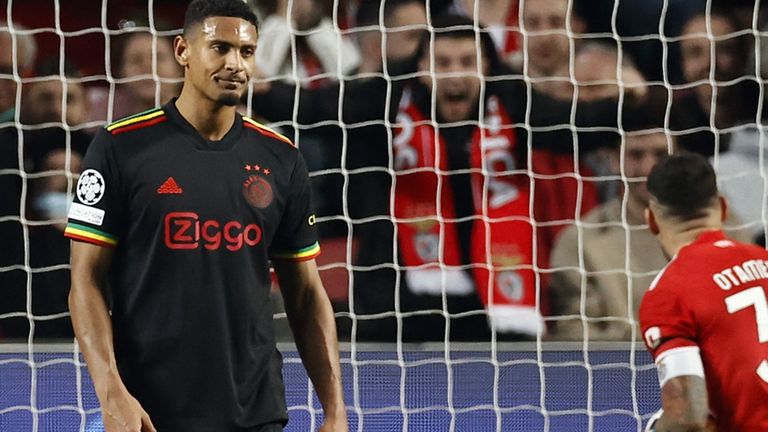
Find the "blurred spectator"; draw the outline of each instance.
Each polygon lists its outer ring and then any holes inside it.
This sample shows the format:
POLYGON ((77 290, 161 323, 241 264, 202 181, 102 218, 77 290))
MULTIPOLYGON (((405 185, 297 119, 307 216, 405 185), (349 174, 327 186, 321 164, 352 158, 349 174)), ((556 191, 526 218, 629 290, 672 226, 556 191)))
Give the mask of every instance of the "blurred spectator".
POLYGON ((68 313, 69 271, 66 265, 69 261, 69 241, 62 235, 66 224, 68 207, 81 167, 81 156, 76 152, 70 153, 70 163, 67 165, 67 151, 58 148, 45 155, 40 166, 39 176, 31 183, 33 192, 31 219, 42 222, 29 228, 29 243, 25 253, 21 254, 22 259, 28 254, 31 271, 13 285, 4 285, 0 293, 1 313, 13 313, 17 315, 0 321, 0 336, 7 339, 27 339, 31 330, 30 323, 27 313, 27 297, 31 294, 31 312, 34 318, 34 339, 73 338, 73 333, 68 313), (31 289, 27 291, 27 279, 31 279, 29 285, 31 289))
POLYGON ((766 208, 766 199, 768 199, 768 185, 765 180, 768 175, 768 158, 766 154, 768 147, 768 133, 765 124, 749 124, 737 128, 729 134, 729 142, 728 151, 716 154, 710 158, 718 177, 718 188, 723 196, 728 200, 730 213, 736 215, 745 225, 745 229, 751 233, 752 241, 765 245, 765 233, 766 219, 763 212, 766 208))
POLYGON ((477 18, 478 23, 480 23, 492 37, 500 57, 514 64, 521 64, 521 58, 522 36, 519 31, 519 0, 455 0, 453 7, 454 12, 468 17, 473 20, 477 18))
POLYGON ((64 61, 64 76, 59 75, 60 67, 58 58, 51 58, 42 62, 36 73, 35 79, 23 87, 20 118, 23 125, 35 127, 25 128, 22 134, 24 167, 30 171, 38 171, 43 160, 52 150, 69 148, 83 155, 92 137, 83 127, 89 115, 89 105, 83 85, 79 82, 80 72, 72 65, 64 61), (66 83, 66 95, 64 91, 63 83, 66 83), (65 123, 67 128, 62 127, 65 123))
POLYGON ((384 2, 365 0, 359 5, 356 16, 356 28, 376 26, 374 30, 360 30, 355 33, 360 52, 365 53, 358 68, 358 73, 371 73, 383 71, 383 58, 387 58, 388 72, 392 78, 402 71, 398 69, 404 62, 412 61, 427 28, 426 11, 423 0, 391 0, 384 2), (380 22, 380 15, 383 11, 383 28, 380 22), (382 36, 386 34, 386 43, 382 36))
POLYGON ((619 79, 625 77, 623 71, 627 69, 634 70, 636 66, 631 58, 627 53, 623 53, 619 66, 619 53, 615 45, 601 42, 587 42, 582 44, 576 54, 574 65, 574 76, 578 89, 578 100, 582 102, 590 102, 602 99, 618 97, 620 92, 619 79))
MULTIPOLYGON (((765 223, 763 213, 768 195, 768 186, 765 182, 766 173, 768 173, 768 158, 764 155, 768 145, 768 131, 766 127, 767 118, 764 111, 758 123, 746 123, 735 128, 729 135, 728 150, 714 155, 711 159, 718 177, 718 188, 729 201, 729 210, 741 218, 760 244, 765 245, 765 223)), ((746 73, 764 80, 768 79, 768 38, 760 37, 758 51, 760 63, 755 63, 756 58, 752 59, 752 69, 746 73)), ((765 31, 767 25, 763 24, 761 31, 765 31)), ((763 83, 763 92, 767 89, 763 83)))
MULTIPOLYGON (((576 60, 572 54, 577 52, 573 35, 583 33, 585 26, 578 13, 577 2, 566 0, 529 0, 524 2, 522 10, 526 60, 523 71, 530 79, 531 97, 529 122, 532 130, 531 145, 532 151, 529 168, 534 178, 533 217, 537 222, 537 249, 539 253, 538 267, 547 268, 550 251, 559 232, 596 206, 599 202, 599 194, 592 170, 586 162, 589 154, 606 144, 604 133, 580 131, 574 134, 571 114, 586 109, 584 103, 574 99, 574 89, 571 81, 570 63, 576 60)), ((644 80, 634 68, 625 67, 621 69, 623 82, 633 84, 625 88, 627 103, 633 97, 641 98, 645 90, 644 80)), ((609 95, 612 99, 618 96, 616 92, 609 95)))
POLYGON ((580 18, 576 8, 572 7, 573 0, 525 0, 523 4, 522 16, 524 21, 522 27, 526 33, 524 40, 523 62, 520 66, 525 74, 531 78, 533 88, 554 98, 571 101, 573 89, 570 79, 569 67, 572 60, 572 44, 577 44, 568 33, 583 34, 586 28, 584 21, 580 18))
MULTIPOLYGON (((627 108, 623 114, 623 125, 627 133, 621 148, 616 149, 614 155, 625 182, 624 196, 618 196, 593 210, 583 220, 582 224, 569 227, 560 236, 552 253, 551 264, 553 271, 550 288, 553 317, 550 338, 556 340, 628 340, 643 337, 635 326, 640 300, 655 276, 667 264, 667 258, 645 224, 644 213, 649 197, 645 184, 645 178, 655 163, 676 148, 674 136, 663 131, 666 102, 666 91, 652 96, 646 103, 636 108, 627 108)), ((730 234, 741 241, 749 240, 748 233, 735 229, 730 234)), ((738 219, 731 217, 728 221, 729 226, 738 225, 738 219)))
MULTIPOLYGON (((23 158, 19 154, 18 138, 19 134, 15 124, 17 91, 20 85, 14 74, 23 79, 32 72, 36 58, 37 46, 33 35, 19 32, 27 29, 14 23, 13 35, 8 29, 6 21, 0 21, 0 238, 2 242, 0 249, 0 293, 7 287, 19 286, 25 282, 26 274, 19 266, 23 264, 24 248, 24 233, 20 218, 23 210, 22 193, 24 182, 22 178, 23 158)), ((8 310, 0 298, 0 316, 8 310)), ((0 319, 0 338, 3 338, 3 326, 7 319, 0 319)))
POLYGON ((682 147, 711 157, 722 193, 731 203, 731 211, 742 219, 756 238, 763 238, 765 225, 763 213, 766 191, 764 186, 765 168, 760 155, 764 150, 766 136, 762 125, 765 111, 759 112, 760 85, 751 79, 742 79, 745 74, 756 75, 754 63, 749 71, 747 65, 753 51, 750 37, 737 33, 750 25, 742 22, 736 11, 729 7, 713 5, 708 15, 704 8, 685 23, 681 44, 682 58, 682 69, 688 85, 686 90, 677 92, 673 107, 674 113, 685 120, 681 125, 683 132, 679 139, 682 147), (712 55, 712 42, 707 35, 710 29, 714 43, 714 59, 712 55))
POLYGON ((86 122, 89 114, 89 104, 84 86, 79 82, 81 76, 78 70, 70 63, 65 61, 63 66, 64 76, 59 75, 60 67, 58 58, 51 58, 42 62, 36 73, 35 80, 26 85, 22 93, 22 104, 20 117, 22 124, 65 123, 70 127, 80 126, 86 122))
MULTIPOLYGON (((0 144, 7 153, 0 157, 1 169, 6 167, 27 173, 30 180, 21 180, 21 174, 0 175, 0 181, 10 182, 7 196, 2 196, 12 207, 8 214, 16 217, 23 215, 26 220, 46 221, 52 224, 64 222, 67 202, 67 179, 64 173, 67 151, 71 154, 71 172, 77 173, 81 154, 85 152, 91 136, 78 128, 87 116, 87 104, 82 86, 77 80, 80 74, 65 62, 65 77, 59 76, 59 59, 52 59, 41 63, 37 76, 23 87, 20 118, 25 129, 7 128, 0 130, 0 144), (27 187, 26 195, 20 194, 25 183, 27 187)), ((72 336, 69 322, 65 315, 68 278, 67 264, 69 247, 61 231, 62 227, 29 225, 25 228, 20 219, 0 222, 4 244, 0 255, 0 267, 17 266, 0 272, 0 314, 16 314, 0 321, 0 336, 7 338, 26 338, 30 330, 27 315, 27 286, 31 287, 32 312, 36 315, 63 314, 59 317, 50 317, 35 322, 35 337, 49 337, 72 336), (30 272, 26 263, 33 268, 59 266, 40 272, 30 272), (24 230, 28 233, 29 243, 24 243, 24 230)))
POLYGON ((749 37, 737 33, 741 28, 738 18, 728 9, 712 7, 709 17, 704 9, 686 21, 683 27, 681 46, 683 74, 687 84, 685 90, 676 92, 673 107, 675 114, 681 121, 680 126, 685 133, 679 137, 679 143, 682 148, 708 156, 728 148, 728 128, 748 121, 755 122, 759 117, 757 100, 759 89, 753 80, 738 80, 745 72, 751 49, 749 37), (711 56, 714 40, 714 58, 711 56))
POLYGON ((304 86, 315 87, 322 86, 328 79, 337 80, 339 76, 348 75, 359 65, 361 56, 354 42, 349 38, 340 34, 329 14, 331 3, 327 1, 305 0, 263 0, 257 2, 263 17, 259 31, 259 42, 256 54, 257 63, 266 77, 279 77, 290 82, 297 78, 304 86), (294 67, 294 49, 296 62, 294 67))
MULTIPOLYGON (((578 87, 578 102, 592 102, 608 98, 617 98, 621 91, 618 83, 619 77, 626 78, 626 70, 636 70, 636 66, 628 53, 624 52, 621 58, 621 65, 619 65, 619 52, 613 43, 589 41, 582 44, 576 54, 574 65, 574 77, 578 87)), ((596 149, 585 156, 583 161, 597 178, 597 186, 599 194, 599 201, 603 203, 614 198, 618 190, 616 181, 603 180, 619 171, 616 166, 615 149, 611 146, 604 146, 596 149)), ((607 141, 613 141, 613 135, 605 137, 607 141)))
MULTIPOLYGON (((441 294, 421 282, 392 266, 403 262, 404 249, 414 252, 414 238, 418 238, 418 248, 428 257, 436 251, 432 246, 443 244, 444 264, 469 266, 467 270, 451 273, 448 290, 447 313, 469 312, 451 326, 451 337, 457 339, 484 339, 490 335, 481 298, 489 299, 487 290, 478 287, 507 287, 506 293, 521 307, 517 311, 531 319, 506 320, 517 323, 505 329, 531 335, 539 328, 526 281, 526 276, 516 277, 504 271, 532 260, 529 243, 508 243, 520 246, 495 251, 493 258, 486 258, 505 276, 503 282, 491 277, 492 285, 477 282, 483 265, 472 271, 473 263, 484 262, 478 249, 486 246, 477 241, 476 231, 482 210, 468 169, 476 166, 478 153, 470 154, 478 120, 491 125, 504 124, 505 144, 496 156, 502 156, 489 171, 501 170, 505 174, 489 175, 490 194, 506 192, 525 201, 523 221, 528 218, 527 180, 510 188, 504 181, 526 172, 528 130, 510 126, 525 119, 528 106, 526 85, 523 81, 494 78, 499 73, 507 76, 508 71, 498 60, 493 43, 486 33, 481 33, 484 65, 477 65, 471 54, 476 55, 474 24, 471 20, 454 16, 434 19, 433 25, 453 23, 450 31, 442 29, 435 32, 435 51, 447 49, 449 55, 435 60, 435 72, 456 72, 461 79, 439 79, 435 92, 437 117, 432 120, 431 92, 428 80, 430 43, 429 34, 422 39, 420 61, 413 63, 420 79, 386 81, 374 78, 349 82, 340 102, 338 89, 301 91, 296 114, 301 125, 339 117, 339 103, 342 109, 340 121, 348 125, 387 119, 400 125, 395 142, 394 167, 414 158, 412 153, 400 150, 400 144, 411 142, 402 116, 413 110, 427 118, 414 121, 414 132, 420 139, 436 132, 445 142, 447 156, 439 158, 448 166, 440 168, 451 173, 445 179, 452 192, 446 208, 435 209, 434 197, 425 201, 420 211, 438 211, 450 221, 453 214, 463 222, 455 224, 457 252, 452 243, 434 243, 434 236, 414 234, 413 238, 398 238, 398 253, 380 246, 382 239, 391 239, 396 235, 390 218, 401 215, 400 208, 390 209, 390 198, 403 184, 399 176, 395 185, 386 169, 389 165, 386 128, 364 140, 350 141, 349 148, 385 157, 369 166, 382 167, 380 171, 370 168, 373 186, 356 195, 349 193, 350 216, 364 218, 353 228, 360 241, 360 253, 355 263, 366 270, 355 273, 355 313, 374 314, 395 310, 394 300, 398 296, 400 311, 439 311, 443 309, 441 294), (481 75, 495 76, 486 82, 482 105, 477 88, 478 66, 481 75), (459 46, 472 46, 472 53, 460 56, 459 46), (437 121, 438 129, 432 132, 423 125, 433 124, 429 120, 437 121), (516 144, 509 144, 512 135, 516 144)), ((530 123, 536 126, 568 125, 575 113, 575 126, 616 124, 616 100, 608 100, 578 105, 572 114, 571 103, 560 102, 535 91, 531 95, 530 123)), ((295 100, 292 93, 273 85, 270 92, 254 97, 254 106, 272 121, 292 119, 295 100)), ((444 338, 445 320, 441 315, 416 314, 403 319, 403 338, 410 340, 438 340, 444 338)), ((367 319, 357 322, 357 336, 363 338, 394 338, 397 325, 394 319, 384 316, 380 319, 367 319)), ((534 149, 564 146, 558 133, 534 134, 534 149)), ((540 186, 539 194, 553 193, 549 202, 563 206, 562 191, 540 186)), ((538 245, 538 265, 544 268, 549 256, 547 243, 538 245)), ((414 194, 430 194, 430 188, 412 187, 414 194)), ((579 151, 590 149, 589 136, 585 136, 579 151)), ((503 294, 497 294, 493 303, 504 305, 503 294)), ((440 283, 440 277, 431 278, 431 283, 440 283)), ((525 236, 522 230, 508 230, 525 236)))
POLYGON ((490 75, 492 66, 498 63, 493 42, 487 34, 481 34, 479 55, 471 20, 464 17, 444 16, 431 21, 436 28, 432 45, 425 37, 419 53, 419 71, 431 71, 430 75, 423 74, 406 91, 401 99, 393 145, 393 164, 396 174, 392 188, 398 257, 393 261, 404 267, 399 309, 404 312, 443 311, 452 315, 448 323, 440 312, 403 318, 404 334, 415 340, 442 340, 448 327, 452 339, 487 339, 489 332, 485 311, 492 327, 501 333, 535 337, 542 329, 537 309, 533 270, 533 231, 529 222, 529 177, 520 168, 524 145, 518 140, 506 101, 491 88, 482 96, 480 77, 490 75), (504 217, 518 217, 516 221, 497 221, 504 217), (487 170, 485 174, 470 174, 470 170, 487 170), (488 127, 480 128, 475 124, 482 120, 488 127), (454 316, 462 313, 475 313, 466 317, 454 316))
POLYGON ((17 83, 14 79, 14 73, 18 73, 19 77, 23 78, 30 74, 34 68, 37 52, 37 45, 32 34, 22 33, 28 29, 18 24, 14 24, 13 35, 8 29, 8 23, 0 20, 0 124, 13 121, 15 117, 15 113, 17 90, 17 83), (15 52, 14 49, 14 34, 15 36, 15 52))
POLYGON ((33 208, 38 219, 47 223, 30 229, 30 264, 33 269, 45 269, 45 271, 34 273, 32 281, 32 293, 33 315, 44 318, 35 322, 35 337, 44 338, 73 338, 73 331, 68 313, 68 298, 70 282, 69 269, 61 265, 69 263, 70 243, 63 235, 66 223, 69 206, 81 169, 82 155, 74 150, 69 155, 69 163, 67 167, 67 154, 65 150, 59 149, 50 152, 44 159, 40 171, 46 175, 40 179, 41 185, 37 188, 33 203, 33 208))
POLYGON ((178 94, 182 68, 175 62, 172 41, 169 37, 153 35, 146 31, 131 30, 118 37, 115 49, 119 60, 116 70, 116 84, 110 113, 109 88, 93 87, 89 88, 89 98, 92 108, 90 120, 104 122, 112 121, 159 106, 178 94))

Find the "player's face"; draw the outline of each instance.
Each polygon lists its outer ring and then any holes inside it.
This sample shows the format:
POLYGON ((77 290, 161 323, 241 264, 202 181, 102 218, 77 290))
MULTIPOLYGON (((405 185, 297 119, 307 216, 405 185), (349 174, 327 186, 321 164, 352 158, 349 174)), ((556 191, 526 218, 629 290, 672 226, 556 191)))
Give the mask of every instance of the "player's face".
POLYGON ((629 135, 626 137, 624 153, 624 172, 629 181, 629 195, 643 204, 647 206, 649 199, 649 194, 646 187, 646 178, 655 164, 668 154, 668 142, 665 133, 656 132, 645 134, 629 135))
POLYGON ((529 32, 533 32, 527 38, 527 48, 528 60, 531 67, 547 75, 556 73, 558 69, 568 64, 569 54, 569 43, 568 38, 565 34, 568 8, 568 0, 529 0, 524 2, 523 20, 524 28, 529 32))
MULTIPOLYGON (((469 119, 478 103, 480 91, 480 75, 487 74, 487 66, 485 60, 478 66, 478 52, 474 38, 468 38, 438 37, 434 43, 434 73, 436 78, 434 88, 437 109, 443 121, 451 122, 469 119)), ((420 70, 430 71, 429 59, 423 57, 420 62, 420 70)), ((430 77, 423 77, 422 81, 430 88, 433 82, 430 77)))
POLYGON ((177 46, 177 57, 186 69, 185 78, 185 85, 191 85, 205 98, 228 106, 235 106, 247 89, 248 83, 255 68, 255 53, 258 36, 255 26, 241 18, 229 17, 209 17, 202 22, 187 41, 186 48, 177 46))

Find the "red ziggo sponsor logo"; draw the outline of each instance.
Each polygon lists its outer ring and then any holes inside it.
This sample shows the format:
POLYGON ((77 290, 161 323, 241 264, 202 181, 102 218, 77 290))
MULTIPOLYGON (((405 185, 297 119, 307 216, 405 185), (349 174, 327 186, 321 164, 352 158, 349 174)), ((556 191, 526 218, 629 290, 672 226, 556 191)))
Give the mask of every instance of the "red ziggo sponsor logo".
POLYGON ((241 249, 243 245, 254 246, 260 243, 262 239, 262 228, 256 224, 249 224, 245 225, 237 221, 230 221, 223 223, 216 220, 209 220, 201 221, 199 215, 194 212, 171 212, 164 217, 164 235, 165 245, 170 249, 197 249, 200 245, 209 250, 218 250, 223 244, 229 251, 236 251, 241 249))

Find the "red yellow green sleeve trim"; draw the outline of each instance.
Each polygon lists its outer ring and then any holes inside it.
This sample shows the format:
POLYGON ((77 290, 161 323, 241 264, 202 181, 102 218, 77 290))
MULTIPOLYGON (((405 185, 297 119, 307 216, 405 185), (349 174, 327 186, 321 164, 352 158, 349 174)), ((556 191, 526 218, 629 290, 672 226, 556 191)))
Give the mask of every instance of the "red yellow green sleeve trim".
POLYGON ((115 247, 118 242, 116 237, 110 234, 86 226, 73 223, 69 223, 66 228, 64 234, 65 236, 75 240, 86 242, 107 247, 115 247))
POLYGON ((137 129, 150 126, 166 120, 167 118, 163 110, 161 109, 153 109, 118 121, 107 126, 106 128, 111 134, 115 135, 137 129))
POLYGON ((320 246, 318 242, 316 242, 312 245, 294 252, 280 252, 272 254, 272 258, 279 259, 299 261, 304 261, 316 258, 320 253, 320 246))

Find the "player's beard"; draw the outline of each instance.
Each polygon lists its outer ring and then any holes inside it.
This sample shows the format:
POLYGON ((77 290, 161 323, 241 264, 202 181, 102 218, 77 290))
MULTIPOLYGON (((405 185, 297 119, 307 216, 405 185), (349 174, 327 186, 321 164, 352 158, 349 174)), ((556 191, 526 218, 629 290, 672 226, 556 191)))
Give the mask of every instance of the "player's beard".
POLYGON ((227 93, 219 96, 218 101, 219 102, 224 105, 229 106, 235 106, 239 103, 240 99, 241 98, 237 95, 229 93, 227 93))

